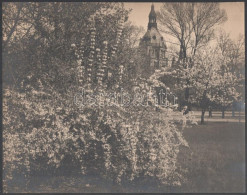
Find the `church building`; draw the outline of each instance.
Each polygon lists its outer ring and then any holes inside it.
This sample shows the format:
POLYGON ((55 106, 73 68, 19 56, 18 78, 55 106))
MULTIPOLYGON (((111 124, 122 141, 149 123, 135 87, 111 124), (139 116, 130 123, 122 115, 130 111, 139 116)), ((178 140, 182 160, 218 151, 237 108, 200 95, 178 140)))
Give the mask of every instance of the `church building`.
POLYGON ((149 20, 148 27, 147 31, 141 40, 140 39, 139 49, 144 59, 145 63, 141 64, 140 71, 142 72, 141 74, 142 76, 147 78, 152 74, 154 73, 155 69, 160 69, 158 68, 164 67, 168 65, 168 60, 166 57, 167 46, 163 37, 158 30, 157 26, 157 22, 156 20, 157 16, 154 9, 154 5, 152 4, 150 13, 149 14, 149 20))

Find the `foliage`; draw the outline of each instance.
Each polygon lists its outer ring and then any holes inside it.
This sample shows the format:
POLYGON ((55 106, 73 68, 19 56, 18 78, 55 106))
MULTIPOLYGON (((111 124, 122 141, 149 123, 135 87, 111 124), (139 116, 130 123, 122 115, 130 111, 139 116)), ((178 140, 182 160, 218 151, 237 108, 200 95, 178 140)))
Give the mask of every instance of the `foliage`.
MULTIPOLYGON (((181 181, 180 175, 177 171, 177 156, 181 145, 188 146, 182 135, 179 125, 183 120, 181 114, 171 109, 155 106, 153 99, 148 100, 152 103, 148 107, 137 105, 124 108, 117 104, 93 107, 89 106, 78 107, 74 101, 75 96, 85 87, 86 93, 120 91, 122 87, 133 94, 132 87, 133 83, 129 80, 127 68, 130 62, 118 52, 131 53, 122 36, 132 35, 131 25, 124 24, 128 11, 124 10, 121 3, 59 3, 22 3, 25 14, 21 18, 29 17, 30 21, 22 21, 31 25, 33 30, 29 32, 27 38, 16 41, 11 37, 5 44, 4 66, 7 73, 13 73, 14 83, 5 81, 4 96, 3 100, 4 116, 3 120, 4 178, 5 191, 8 191, 8 182, 15 178, 15 173, 22 174, 29 180, 29 176, 46 172, 53 174, 58 173, 60 169, 64 170, 66 166, 82 174, 97 174, 119 183, 124 180, 131 180, 145 176, 157 177, 162 183, 179 185, 181 181), (21 51, 23 60, 19 62, 11 61, 11 57, 21 51), (20 70, 19 74, 13 70, 15 66, 20 70)), ((151 79, 151 81, 145 81, 151 88, 160 87, 160 83, 151 79)), ((15 12, 14 4, 6 4, 6 10, 15 12)), ((8 20, 9 14, 5 14, 3 19, 8 20)))
MULTIPOLYGON (((215 27, 223 23, 227 20, 227 16, 225 10, 220 9, 219 4, 214 2, 210 3, 182 3, 164 3, 158 15, 158 18, 161 24, 161 30, 173 39, 179 47, 175 50, 178 50, 177 56, 180 66, 178 71, 184 71, 183 75, 187 75, 187 68, 194 66, 194 59, 200 49, 204 49, 208 44, 214 37, 215 27)), ((190 90, 187 86, 184 90, 184 94, 179 96, 183 98, 186 105, 190 106, 189 102, 190 90)), ((185 85, 189 86, 191 81, 189 75, 184 79, 180 82, 185 82, 185 85)), ((179 83, 179 76, 177 76, 177 80, 179 83)))
MULTIPOLYGON (((219 47, 212 48, 208 47, 203 50, 198 51, 198 54, 194 57, 193 61, 188 60, 188 61, 177 63, 172 67, 170 68, 163 69, 156 75, 159 81, 163 83, 166 83, 164 79, 170 79, 174 81, 173 86, 173 91, 177 94, 182 93, 186 89, 190 89, 190 104, 200 107, 202 110, 202 122, 203 124, 204 113, 208 106, 213 103, 225 109, 229 106, 240 97, 237 87, 241 84, 243 78, 240 76, 238 77, 236 72, 231 69, 232 64, 228 58, 220 53, 219 47), (190 82, 186 82, 188 78, 190 82), (193 64, 191 67, 191 63, 193 64)), ((180 101, 182 100, 180 97, 180 101)))
POLYGON ((52 86, 56 88, 64 89, 64 83, 71 83, 67 81, 61 82, 65 79, 64 72, 59 72, 58 70, 70 68, 72 64, 71 62, 75 61, 75 57, 71 48, 71 43, 80 44, 82 39, 89 40, 87 36, 90 29, 90 19, 94 17, 98 32, 96 36, 97 46, 102 49, 103 45, 103 41, 108 41, 112 46, 116 36, 117 24, 122 15, 125 21, 127 18, 128 10, 124 10, 122 3, 92 2, 73 3, 69 2, 47 2, 41 3, 37 2, 7 3, 3 4, 4 13, 3 14, 3 40, 4 44, 3 51, 3 70, 12 73, 4 75, 3 79, 5 84, 10 85, 16 88, 21 88, 20 83, 26 80, 29 74, 45 77, 41 80, 50 80, 45 87, 52 86), (16 18, 19 10, 20 6, 20 16, 16 18), (62 63, 57 66, 54 66, 55 63, 62 63), (11 23, 16 20, 16 25, 11 23), (11 38, 7 39, 8 35, 11 38))
MULTIPOLYGON (((239 97, 231 98, 236 101, 237 100, 239 101, 244 99, 244 87, 245 83, 244 74, 245 56, 244 37, 241 35, 239 35, 239 38, 235 41, 229 38, 229 34, 227 34, 223 31, 221 31, 217 39, 217 42, 218 50, 222 59, 222 66, 220 70, 219 76, 224 77, 224 79, 229 79, 223 83, 222 82, 222 87, 225 86, 226 88, 232 88, 233 85, 235 90, 239 97)), ((226 92, 225 96, 232 93, 232 89, 230 89, 231 91, 230 92, 226 92)))
POLYGON ((164 112, 157 113, 153 107, 149 107, 145 110, 136 108, 132 108, 126 111, 116 106, 94 109, 85 107, 83 110, 73 109, 65 103, 61 96, 53 93, 49 94, 42 91, 33 91, 24 93, 17 93, 13 91, 6 91, 4 95, 4 107, 6 111, 4 114, 4 131, 3 135, 4 139, 4 168, 5 182, 11 179, 12 171, 18 170, 27 175, 32 174, 33 171, 46 171, 53 167, 61 167, 66 161, 65 157, 69 158, 71 167, 79 164, 82 174, 89 174, 96 173, 119 183, 123 179, 128 179, 132 180, 141 176, 154 176, 160 179, 162 183, 171 184, 179 184, 179 177, 175 180, 170 178, 176 174, 176 160, 180 145, 188 145, 177 127, 170 113, 164 112), (56 95, 57 97, 55 103, 48 98, 56 95))

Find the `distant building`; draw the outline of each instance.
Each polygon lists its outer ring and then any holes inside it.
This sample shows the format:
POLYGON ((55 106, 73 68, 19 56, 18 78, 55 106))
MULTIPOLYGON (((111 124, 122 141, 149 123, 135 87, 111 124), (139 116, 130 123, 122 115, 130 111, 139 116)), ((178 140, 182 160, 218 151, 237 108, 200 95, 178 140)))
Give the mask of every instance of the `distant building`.
POLYGON ((156 18, 157 16, 154 9, 154 5, 152 3, 151 10, 149 16, 149 20, 148 27, 147 31, 143 37, 144 38, 141 38, 139 46, 139 50, 142 55, 144 63, 141 64, 139 68, 138 68, 141 73, 139 74, 143 77, 149 77, 155 70, 168 65, 168 60, 166 57, 167 46, 163 37, 159 32, 157 26, 156 18))

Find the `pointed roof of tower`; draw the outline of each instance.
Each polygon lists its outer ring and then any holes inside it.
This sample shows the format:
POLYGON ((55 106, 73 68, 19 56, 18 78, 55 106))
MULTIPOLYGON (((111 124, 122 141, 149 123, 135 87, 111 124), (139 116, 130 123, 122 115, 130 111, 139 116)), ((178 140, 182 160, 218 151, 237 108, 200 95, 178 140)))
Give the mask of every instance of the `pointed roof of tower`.
POLYGON ((148 29, 151 29, 153 27, 157 29, 156 14, 154 8, 154 4, 152 4, 150 13, 149 14, 149 18, 148 29))
POLYGON ((154 4, 152 2, 151 9, 151 10, 149 14, 149 17, 156 17, 156 13, 154 9, 154 4))

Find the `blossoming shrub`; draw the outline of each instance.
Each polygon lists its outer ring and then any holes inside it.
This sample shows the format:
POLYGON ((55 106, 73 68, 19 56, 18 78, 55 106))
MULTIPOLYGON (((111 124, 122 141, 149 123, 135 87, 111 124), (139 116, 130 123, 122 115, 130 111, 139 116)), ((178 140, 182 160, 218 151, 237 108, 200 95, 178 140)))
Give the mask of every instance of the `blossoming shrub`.
MULTIPOLYGON (((181 145, 187 145, 175 121, 184 121, 180 114, 170 109, 163 109, 153 103, 149 106, 132 106, 124 108, 116 104, 101 106, 91 106, 78 107, 74 102, 75 93, 83 89, 100 92, 117 91, 123 88, 129 90, 133 87, 133 81, 128 78, 125 65, 129 63, 129 59, 122 59, 118 55, 123 51, 120 47, 124 47, 124 40, 122 36, 124 25, 128 11, 124 10, 123 4, 113 13, 102 13, 103 9, 99 9, 99 13, 92 14, 87 22, 89 27, 77 38, 81 41, 71 45, 75 55, 70 54, 70 51, 65 50, 69 56, 64 63, 63 58, 54 56, 47 59, 46 52, 39 54, 41 60, 35 60, 32 66, 27 69, 24 80, 20 79, 20 91, 5 88, 3 100, 4 116, 3 120, 4 178, 5 191, 8 191, 9 184, 19 175, 25 177, 25 184, 29 183, 32 177, 44 174, 48 176, 62 174, 74 174, 90 175, 94 174, 98 176, 108 178, 115 182, 132 181, 139 178, 152 177, 165 184, 179 184, 180 178, 177 172, 177 156, 181 145), (114 29, 102 33, 102 26, 106 25, 105 20, 114 24, 114 29)), ((151 79, 150 89, 163 84, 151 79)))
POLYGON ((176 159, 181 145, 188 146, 174 120, 175 112, 171 110, 164 110, 156 111, 155 107, 141 107, 135 106, 124 109, 116 105, 101 107, 85 107, 81 109, 74 107, 67 102, 60 96, 54 92, 41 91, 30 90, 30 92, 21 93, 10 90, 5 90, 3 101, 4 114, 3 123, 4 127, 3 136, 3 144, 4 180, 5 188, 7 187, 7 183, 13 179, 13 173, 23 174, 28 179, 30 175, 45 173, 56 174, 60 168, 63 171, 65 166, 69 167, 71 171, 75 168, 75 174, 79 170, 81 174, 97 174, 103 177, 109 178, 119 183, 125 180, 133 180, 140 177, 148 176, 156 178, 165 184, 179 184, 180 180, 170 179, 176 175, 176 159), (55 103, 51 98, 57 95, 55 103))

